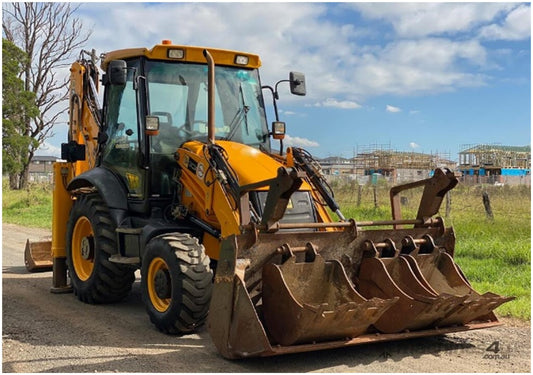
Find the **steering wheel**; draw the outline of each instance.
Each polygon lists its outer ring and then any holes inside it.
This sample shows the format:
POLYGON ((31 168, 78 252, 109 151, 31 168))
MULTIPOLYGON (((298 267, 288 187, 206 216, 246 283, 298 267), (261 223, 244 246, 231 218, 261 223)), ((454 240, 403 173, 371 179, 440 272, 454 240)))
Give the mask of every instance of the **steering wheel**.
MULTIPOLYGON (((205 133, 195 130, 191 130, 186 127, 189 124, 185 123, 176 129, 178 129, 178 131, 182 131, 186 134, 192 137, 201 136, 199 135, 204 135, 205 133)), ((207 126, 207 122, 202 120, 196 120, 192 122, 192 125, 198 124, 202 124, 207 126)))

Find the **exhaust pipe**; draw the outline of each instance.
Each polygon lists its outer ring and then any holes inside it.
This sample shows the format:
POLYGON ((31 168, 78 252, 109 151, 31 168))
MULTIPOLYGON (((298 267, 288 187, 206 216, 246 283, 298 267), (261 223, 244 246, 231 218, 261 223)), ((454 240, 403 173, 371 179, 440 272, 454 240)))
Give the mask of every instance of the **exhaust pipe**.
POLYGON ((203 54, 207 61, 208 65, 208 144, 215 144, 215 65, 212 56, 207 49, 203 49, 203 54))

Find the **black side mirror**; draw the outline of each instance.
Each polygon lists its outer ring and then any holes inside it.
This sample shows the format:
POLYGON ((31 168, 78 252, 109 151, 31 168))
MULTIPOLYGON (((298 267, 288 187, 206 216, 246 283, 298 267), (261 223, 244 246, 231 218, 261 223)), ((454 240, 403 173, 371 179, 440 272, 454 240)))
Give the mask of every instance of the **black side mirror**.
POLYGON ((127 78, 127 66, 126 61, 122 60, 114 60, 109 62, 108 69, 108 76, 109 82, 113 85, 125 85, 127 78))
POLYGON ((290 72, 289 78, 290 84, 290 89, 291 93, 295 95, 304 96, 306 95, 306 91, 305 76, 303 73, 295 72, 290 72))

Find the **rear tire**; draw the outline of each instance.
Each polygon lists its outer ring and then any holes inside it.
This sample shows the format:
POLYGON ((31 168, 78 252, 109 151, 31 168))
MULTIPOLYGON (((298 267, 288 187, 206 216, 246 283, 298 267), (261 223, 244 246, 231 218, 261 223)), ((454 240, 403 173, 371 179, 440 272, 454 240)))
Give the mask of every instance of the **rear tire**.
POLYGON ((142 262, 141 275, 141 286, 143 298, 150 320, 160 331, 170 334, 184 334, 194 332, 196 328, 204 323, 207 317, 212 289, 212 279, 213 273, 210 268, 210 261, 203 246, 199 243, 197 239, 187 234, 177 233, 171 233, 153 238, 148 244, 142 262))
POLYGON ((92 304, 116 302, 127 296, 135 279, 134 270, 130 267, 109 262, 109 257, 117 252, 115 232, 116 227, 110 215, 108 207, 98 194, 79 195, 71 211, 67 229, 66 254, 66 260, 74 292, 81 301, 92 304))

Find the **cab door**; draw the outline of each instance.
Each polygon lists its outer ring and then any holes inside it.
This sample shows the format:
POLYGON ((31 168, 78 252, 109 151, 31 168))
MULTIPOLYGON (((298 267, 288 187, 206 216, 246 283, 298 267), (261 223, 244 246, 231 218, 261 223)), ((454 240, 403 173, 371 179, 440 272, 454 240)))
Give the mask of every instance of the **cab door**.
POLYGON ((137 92, 134 88, 134 80, 135 72, 139 66, 139 61, 129 61, 126 85, 110 85, 106 86, 105 105, 105 115, 106 131, 108 138, 102 156, 103 165, 116 172, 122 179, 127 189, 128 197, 134 200, 144 200, 145 184, 145 170, 141 167, 140 128, 138 119, 137 100, 137 92))

